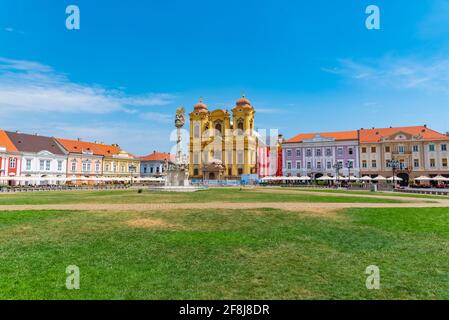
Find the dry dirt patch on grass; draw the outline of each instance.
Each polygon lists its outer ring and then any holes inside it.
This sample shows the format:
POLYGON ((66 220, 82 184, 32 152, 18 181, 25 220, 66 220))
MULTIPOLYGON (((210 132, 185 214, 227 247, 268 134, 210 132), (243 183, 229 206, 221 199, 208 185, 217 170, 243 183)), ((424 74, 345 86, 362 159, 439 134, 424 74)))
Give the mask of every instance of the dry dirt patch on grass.
POLYGON ((309 208, 305 211, 298 212, 301 216, 302 215, 309 217, 329 218, 330 219, 341 219, 343 215, 339 215, 339 212, 341 212, 341 209, 331 208, 309 208))
POLYGON ((160 219, 141 218, 139 219, 135 219, 126 221, 125 223, 130 227, 136 228, 151 229, 173 229, 177 228, 177 226, 173 224, 167 222, 160 219))

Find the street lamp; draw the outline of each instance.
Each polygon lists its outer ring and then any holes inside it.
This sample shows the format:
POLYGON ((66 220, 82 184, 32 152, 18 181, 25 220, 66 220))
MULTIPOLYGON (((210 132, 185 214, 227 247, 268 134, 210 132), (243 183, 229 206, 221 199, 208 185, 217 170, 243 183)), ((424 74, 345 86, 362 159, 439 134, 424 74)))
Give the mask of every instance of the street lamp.
POLYGON ((396 170, 400 168, 400 162, 397 160, 388 160, 387 163, 387 167, 388 167, 392 168, 393 174, 393 186, 395 189, 395 180, 396 170))
POLYGON ((343 167, 342 163, 338 162, 337 163, 333 165, 333 167, 336 171, 336 176, 337 186, 339 183, 339 173, 340 171, 343 167))
POLYGON ((129 170, 131 174, 131 185, 133 185, 133 173, 136 172, 136 166, 134 165, 130 165, 129 168, 129 170))
POLYGON ((347 161, 346 166, 348 169, 348 178, 350 183, 350 179, 351 175, 350 172, 353 167, 354 169, 353 162, 351 161, 347 161))

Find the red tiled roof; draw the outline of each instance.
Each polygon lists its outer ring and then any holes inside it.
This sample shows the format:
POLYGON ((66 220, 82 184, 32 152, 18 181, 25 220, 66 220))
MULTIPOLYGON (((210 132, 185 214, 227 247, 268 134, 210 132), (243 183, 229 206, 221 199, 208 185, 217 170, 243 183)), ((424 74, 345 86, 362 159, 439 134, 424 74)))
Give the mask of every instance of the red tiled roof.
POLYGON ((120 148, 115 146, 96 143, 76 140, 72 140, 66 139, 56 138, 57 142, 61 144, 68 152, 73 153, 91 152, 95 155, 106 156, 110 156, 118 153, 122 150, 120 148))
POLYGON ((329 132, 315 133, 311 133, 299 134, 292 138, 284 142, 287 143, 298 143, 302 142, 307 139, 311 139, 315 138, 318 134, 323 138, 331 138, 337 140, 335 141, 356 140, 358 139, 358 133, 355 129, 354 131, 329 132))
POLYGON ((155 152, 157 151, 153 152, 153 153, 146 156, 140 157, 140 160, 147 161, 166 161, 164 160, 174 161, 175 156, 168 153, 155 152))
POLYGON ((369 143, 380 142, 382 138, 385 138, 401 132, 415 136, 421 136, 421 140, 426 140, 430 141, 435 140, 449 140, 449 137, 434 130, 430 129, 425 126, 413 126, 409 127, 382 128, 366 129, 360 129, 360 143, 369 143))
POLYGON ((17 149, 4 130, 0 130, 0 147, 5 147, 7 151, 15 152, 19 151, 17 149))

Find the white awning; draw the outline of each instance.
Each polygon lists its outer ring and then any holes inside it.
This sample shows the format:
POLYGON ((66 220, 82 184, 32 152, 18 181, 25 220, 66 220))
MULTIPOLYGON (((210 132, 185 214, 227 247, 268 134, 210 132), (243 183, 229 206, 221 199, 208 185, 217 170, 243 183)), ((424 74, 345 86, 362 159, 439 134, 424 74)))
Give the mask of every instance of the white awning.
POLYGON ((449 181, 449 178, 444 177, 440 175, 437 176, 431 179, 434 181, 444 182, 449 181))
POLYGON ((397 176, 393 176, 395 177, 390 177, 386 180, 391 181, 393 182, 394 181, 403 181, 403 179, 397 176))
POLYGON ((369 176, 363 176, 363 177, 359 179, 362 181, 370 181, 373 179, 369 176))
POLYGON ((419 176, 421 177, 415 178, 415 180, 420 181, 429 181, 432 179, 426 176, 419 176))

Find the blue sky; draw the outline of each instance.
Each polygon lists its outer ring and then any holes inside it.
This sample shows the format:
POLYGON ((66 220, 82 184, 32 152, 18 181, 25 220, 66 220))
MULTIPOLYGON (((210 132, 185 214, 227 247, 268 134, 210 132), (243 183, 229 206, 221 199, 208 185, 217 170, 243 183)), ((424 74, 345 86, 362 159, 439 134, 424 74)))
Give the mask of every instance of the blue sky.
POLYGON ((243 91, 257 109, 256 124, 257 128, 278 129, 288 138, 298 133, 390 126, 427 124, 438 131, 449 132, 449 0, 396 1, 371 0, 259 1, 182 1, 42 0, 38 1, 2 0, 0 4, 0 127, 11 130, 116 143, 135 154, 145 154, 156 150, 169 151, 174 142, 169 140, 175 108, 183 104, 189 112, 201 95, 210 108, 231 108, 243 91), (65 28, 65 8, 70 4, 78 5, 81 12, 81 30, 70 31, 65 28), (380 7, 381 13, 381 30, 366 30, 365 25, 365 8, 372 3, 380 7))

